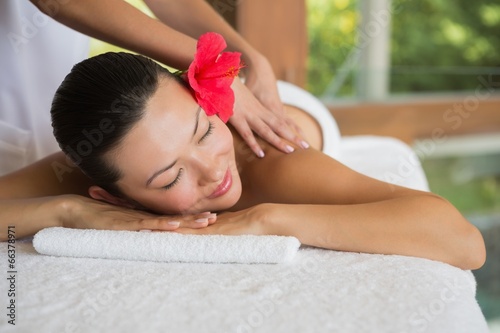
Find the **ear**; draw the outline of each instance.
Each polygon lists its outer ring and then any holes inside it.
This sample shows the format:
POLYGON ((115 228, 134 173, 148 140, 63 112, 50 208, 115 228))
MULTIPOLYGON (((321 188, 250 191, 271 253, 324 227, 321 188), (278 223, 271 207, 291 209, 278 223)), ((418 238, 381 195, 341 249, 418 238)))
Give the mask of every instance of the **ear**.
POLYGON ((91 197, 96 200, 104 201, 114 205, 129 208, 135 208, 135 206, 126 199, 118 197, 109 193, 109 192, 102 188, 94 185, 89 188, 88 192, 91 197))

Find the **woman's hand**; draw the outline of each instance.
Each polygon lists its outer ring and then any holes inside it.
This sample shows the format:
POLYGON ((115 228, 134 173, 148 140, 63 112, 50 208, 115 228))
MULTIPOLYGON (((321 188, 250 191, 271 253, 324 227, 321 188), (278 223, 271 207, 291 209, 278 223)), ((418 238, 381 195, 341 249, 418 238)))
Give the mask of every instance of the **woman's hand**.
POLYGON ((134 230, 173 231, 180 227, 188 229, 192 228, 194 229, 206 227, 216 222, 217 216, 208 212, 191 215, 160 216, 142 211, 130 209, 112 205, 99 201, 76 195, 66 195, 61 198, 59 206, 62 210, 61 217, 62 226, 70 228, 89 229, 124 230, 134 230))
POLYGON ((271 235, 276 234, 273 227, 272 217, 275 205, 271 204, 260 204, 240 211, 223 213, 217 216, 217 223, 208 226, 208 227, 200 229, 193 229, 181 227, 175 230, 175 232, 186 234, 211 234, 234 235, 244 235, 248 234, 253 235, 271 235))
POLYGON ((235 96, 234 114, 229 121, 234 127, 257 156, 261 157, 265 156, 255 137, 253 132, 283 152, 292 152, 293 148, 284 140, 286 140, 306 149, 308 145, 304 140, 299 127, 286 115, 278 94, 275 77, 271 67, 267 60, 264 57, 258 56, 247 69, 245 85, 240 80, 235 79, 232 86, 235 96))

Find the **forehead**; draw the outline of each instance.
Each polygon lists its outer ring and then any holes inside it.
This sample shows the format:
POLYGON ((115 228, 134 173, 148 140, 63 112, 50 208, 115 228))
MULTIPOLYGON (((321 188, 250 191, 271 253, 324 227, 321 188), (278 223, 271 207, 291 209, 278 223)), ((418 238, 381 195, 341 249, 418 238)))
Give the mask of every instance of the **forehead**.
POLYGON ((186 87, 176 80, 172 78, 168 78, 159 76, 158 85, 157 89, 149 99, 146 104, 145 109, 145 116, 147 117, 155 114, 159 112, 164 113, 167 111, 170 113, 175 112, 190 104, 196 103, 191 93, 186 87))

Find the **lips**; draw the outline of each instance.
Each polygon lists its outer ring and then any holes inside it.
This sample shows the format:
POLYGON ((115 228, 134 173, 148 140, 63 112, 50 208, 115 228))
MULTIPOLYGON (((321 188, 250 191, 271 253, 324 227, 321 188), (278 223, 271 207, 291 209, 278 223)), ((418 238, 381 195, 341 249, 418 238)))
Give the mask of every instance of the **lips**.
POLYGON ((222 181, 208 198, 213 199, 221 196, 228 192, 232 185, 232 176, 229 168, 228 168, 224 177, 222 181))

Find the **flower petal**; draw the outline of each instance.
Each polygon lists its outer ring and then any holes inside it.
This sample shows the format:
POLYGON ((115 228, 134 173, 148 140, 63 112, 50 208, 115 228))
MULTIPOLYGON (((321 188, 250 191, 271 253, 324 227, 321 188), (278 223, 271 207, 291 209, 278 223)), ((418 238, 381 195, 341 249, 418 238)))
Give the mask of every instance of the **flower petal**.
POLYGON ((203 109, 208 116, 217 114, 223 122, 227 122, 233 112, 234 98, 234 94, 231 88, 225 92, 215 92, 211 91, 207 92, 201 96, 199 93, 195 94, 197 100, 199 104, 203 109))
POLYGON ((194 57, 196 62, 198 62, 198 66, 202 68, 207 64, 211 64, 215 62, 220 54, 227 46, 227 45, 224 39, 220 34, 210 32, 204 34, 199 37, 197 45, 197 50, 194 57))
POLYGON ((195 92, 195 97, 198 103, 208 115, 218 114, 225 123, 233 113, 234 97, 234 93, 231 88, 231 84, 241 68, 240 58, 241 54, 238 52, 224 52, 220 54, 227 46, 221 35, 214 33, 206 33, 200 37, 197 46, 197 50, 193 62, 191 63, 187 72, 187 80, 191 88, 195 92))

